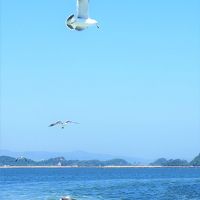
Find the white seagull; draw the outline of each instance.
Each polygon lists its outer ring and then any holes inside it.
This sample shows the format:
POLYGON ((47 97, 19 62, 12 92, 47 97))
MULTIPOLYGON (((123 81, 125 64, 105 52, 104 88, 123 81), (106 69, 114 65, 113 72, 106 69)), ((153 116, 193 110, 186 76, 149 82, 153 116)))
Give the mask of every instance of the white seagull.
POLYGON ((67 197, 63 197, 59 200, 75 200, 75 199, 69 196, 65 196, 67 197))
POLYGON ((75 16, 74 14, 67 18, 69 19, 66 20, 66 24, 69 29, 74 30, 81 31, 89 27, 89 26, 96 25, 98 29, 99 28, 98 23, 96 20, 89 18, 88 13, 88 8, 89 0, 77 0, 77 15, 75 16))
POLYGON ((59 120, 59 121, 56 122, 49 125, 49 127, 52 127, 57 125, 61 125, 61 127, 63 130, 65 126, 70 123, 79 124, 78 122, 70 121, 71 120, 64 121, 64 122, 59 120))
POLYGON ((25 157, 21 156, 17 158, 16 158, 15 162, 17 162, 21 160, 26 161, 27 161, 27 160, 25 157))

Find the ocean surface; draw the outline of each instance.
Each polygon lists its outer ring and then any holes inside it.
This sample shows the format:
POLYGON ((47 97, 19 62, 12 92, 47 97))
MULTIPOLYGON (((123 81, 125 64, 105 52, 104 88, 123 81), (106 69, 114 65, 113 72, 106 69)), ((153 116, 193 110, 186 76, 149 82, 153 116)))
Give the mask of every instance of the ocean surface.
POLYGON ((58 200, 63 196, 69 195, 78 200, 157 200, 200 200, 200 168, 56 168, 46 168, 44 169, 0 169, 0 200, 58 200))

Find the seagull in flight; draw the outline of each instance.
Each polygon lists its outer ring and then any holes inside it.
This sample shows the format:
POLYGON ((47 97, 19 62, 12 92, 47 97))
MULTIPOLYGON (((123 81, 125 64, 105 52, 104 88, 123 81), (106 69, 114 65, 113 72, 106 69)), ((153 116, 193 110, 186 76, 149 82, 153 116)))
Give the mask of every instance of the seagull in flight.
POLYGON ((17 158, 16 158, 15 162, 17 162, 21 160, 23 160, 27 162, 27 159, 25 157, 21 156, 17 158))
POLYGON ((66 24, 69 29, 74 30, 81 31, 89 27, 89 26, 96 25, 98 29, 99 28, 98 23, 96 20, 89 18, 88 14, 89 0, 77 0, 77 13, 75 16, 74 14, 68 17, 67 21, 66 19, 66 24))
POLYGON ((71 120, 64 121, 60 121, 60 120, 56 122, 49 125, 49 127, 52 127, 57 125, 61 125, 61 128, 64 129, 64 127, 68 124, 72 123, 76 124, 80 124, 78 122, 70 121, 71 120))

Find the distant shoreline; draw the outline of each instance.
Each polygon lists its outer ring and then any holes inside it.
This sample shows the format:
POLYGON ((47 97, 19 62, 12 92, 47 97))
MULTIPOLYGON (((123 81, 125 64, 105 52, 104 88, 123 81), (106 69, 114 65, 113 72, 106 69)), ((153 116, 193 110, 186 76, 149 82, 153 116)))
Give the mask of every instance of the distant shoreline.
POLYGON ((92 167, 84 166, 0 166, 0 169, 7 169, 11 168, 9 169, 15 168, 13 169, 18 168, 39 168, 37 169, 42 168, 200 168, 200 166, 156 166, 146 165, 142 166, 138 165, 140 166, 90 166, 92 167))

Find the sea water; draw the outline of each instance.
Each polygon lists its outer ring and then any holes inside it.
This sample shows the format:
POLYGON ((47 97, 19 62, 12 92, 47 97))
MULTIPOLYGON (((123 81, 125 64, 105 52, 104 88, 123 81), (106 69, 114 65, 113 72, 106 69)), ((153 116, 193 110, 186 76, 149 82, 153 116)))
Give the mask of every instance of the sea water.
POLYGON ((78 200, 200 200, 200 168, 45 168, 41 169, 35 168, 27 168, 23 169, 0 169, 0 200, 58 200, 63 196, 69 195, 78 200))

